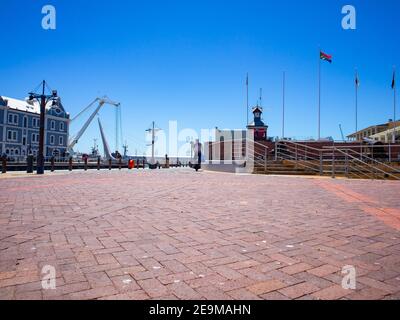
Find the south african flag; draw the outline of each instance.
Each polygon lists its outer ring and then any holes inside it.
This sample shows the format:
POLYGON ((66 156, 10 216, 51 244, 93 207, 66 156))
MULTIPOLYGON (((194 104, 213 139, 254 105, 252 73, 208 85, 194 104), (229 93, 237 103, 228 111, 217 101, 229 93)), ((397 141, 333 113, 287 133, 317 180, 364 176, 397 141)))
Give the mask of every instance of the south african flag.
POLYGON ((329 55, 321 51, 320 52, 320 59, 322 60, 329 61, 327 62, 332 63, 332 55, 329 55))

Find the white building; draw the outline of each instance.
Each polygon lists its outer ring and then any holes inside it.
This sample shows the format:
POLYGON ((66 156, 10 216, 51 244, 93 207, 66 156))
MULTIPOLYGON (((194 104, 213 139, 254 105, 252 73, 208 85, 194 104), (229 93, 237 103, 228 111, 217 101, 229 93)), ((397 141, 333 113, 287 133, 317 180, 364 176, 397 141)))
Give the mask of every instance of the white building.
MULTIPOLYGON (((40 105, 38 101, 20 100, 3 96, 0 96, 0 155, 6 155, 10 158, 25 158, 30 152, 34 155, 37 155, 39 146, 40 110, 40 105)), ((60 98, 56 102, 50 101, 47 103, 46 110, 45 135, 45 148, 44 155, 49 157, 54 155, 58 157, 65 156, 67 149, 70 117, 63 107, 60 98)))

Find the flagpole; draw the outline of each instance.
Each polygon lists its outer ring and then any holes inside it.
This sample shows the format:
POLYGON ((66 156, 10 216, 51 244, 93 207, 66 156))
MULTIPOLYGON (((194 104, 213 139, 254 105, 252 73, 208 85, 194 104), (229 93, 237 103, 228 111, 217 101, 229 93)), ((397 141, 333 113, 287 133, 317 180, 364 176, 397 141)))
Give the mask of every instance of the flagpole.
POLYGON ((355 93, 355 131, 357 134, 358 130, 358 88, 359 84, 358 73, 357 69, 355 69, 356 77, 355 84, 356 88, 355 93))
POLYGON ((393 84, 394 84, 393 88, 394 98, 393 97, 394 105, 394 115, 393 122, 394 120, 393 135, 393 143, 396 143, 396 68, 394 65, 393 70, 393 84))
POLYGON ((283 97, 282 114, 282 140, 284 140, 285 136, 285 77, 285 70, 283 73, 283 97))
POLYGON ((320 140, 321 136, 321 98, 321 50, 319 47, 319 72, 318 70, 319 76, 319 90, 318 107, 318 140, 320 140))
POLYGON ((249 106, 249 81, 248 72, 247 75, 246 82, 247 94, 246 92, 247 97, 246 100, 247 98, 246 107, 246 115, 247 119, 246 128, 249 124, 249 112, 248 114, 249 106))

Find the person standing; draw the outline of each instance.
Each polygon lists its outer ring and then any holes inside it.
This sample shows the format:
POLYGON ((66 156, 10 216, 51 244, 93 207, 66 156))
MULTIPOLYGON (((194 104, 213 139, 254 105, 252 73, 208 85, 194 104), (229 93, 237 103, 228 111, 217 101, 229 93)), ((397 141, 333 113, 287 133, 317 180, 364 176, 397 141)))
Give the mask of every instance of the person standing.
POLYGON ((197 138, 194 144, 194 155, 195 165, 194 167, 197 172, 200 168, 201 169, 202 150, 202 145, 197 138))

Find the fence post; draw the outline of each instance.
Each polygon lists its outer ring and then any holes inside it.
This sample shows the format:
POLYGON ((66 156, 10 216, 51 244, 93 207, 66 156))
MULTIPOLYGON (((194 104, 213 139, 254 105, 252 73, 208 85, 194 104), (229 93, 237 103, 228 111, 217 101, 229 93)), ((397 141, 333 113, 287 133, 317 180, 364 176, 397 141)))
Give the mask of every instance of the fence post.
POLYGON ((324 175, 323 174, 323 158, 322 151, 320 151, 320 176, 324 175))
POLYGON ((2 157, 2 173, 6 173, 7 171, 7 159, 4 155, 4 157, 2 157))
POLYGON ((335 178, 335 148, 333 148, 332 159, 332 178, 335 178))
POLYGON ((264 161, 265 159, 264 168, 265 174, 267 170, 267 160, 268 162, 267 155, 268 157, 267 149, 265 149, 265 156, 264 161))
POLYGON ((53 155, 51 158, 51 172, 54 172, 55 159, 53 155))
POLYGON ((72 157, 70 157, 69 160, 69 171, 72 171, 72 157))

